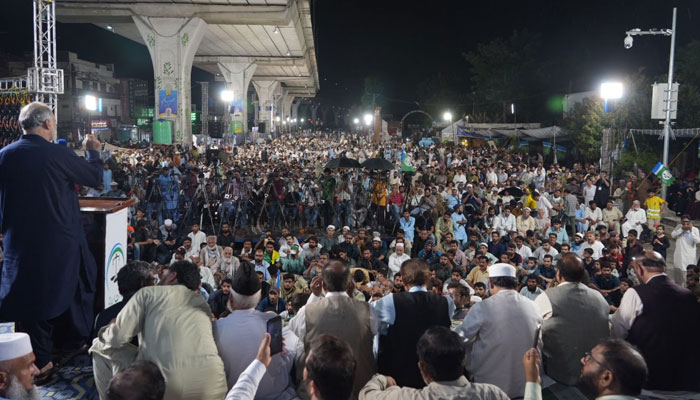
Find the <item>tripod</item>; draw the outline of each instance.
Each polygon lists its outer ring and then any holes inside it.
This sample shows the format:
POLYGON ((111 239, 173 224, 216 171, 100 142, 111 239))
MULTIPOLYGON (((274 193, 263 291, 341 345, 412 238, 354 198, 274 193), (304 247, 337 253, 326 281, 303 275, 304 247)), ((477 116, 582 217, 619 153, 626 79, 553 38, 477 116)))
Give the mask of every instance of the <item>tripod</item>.
MULTIPOLYGON (((268 197, 269 197, 271 189, 274 183, 268 178, 267 184, 267 188, 264 196, 264 200, 254 229, 255 229, 254 233, 261 233, 263 230, 261 224, 260 226, 260 221, 264 212, 265 212, 268 197)), ((284 210, 278 198, 277 203, 280 209, 285 225, 287 225, 286 218, 284 214, 284 210)), ((268 219, 270 217, 268 212, 268 219)))
MULTIPOLYGON (((188 218, 192 216, 197 203, 203 199, 204 201, 203 207, 202 211, 199 216, 199 225, 203 228, 202 224, 204 219, 204 209, 206 209, 209 217, 209 221, 213 230, 215 227, 214 223, 214 219, 211 213, 211 209, 208 195, 203 182, 200 182, 190 202, 188 209, 183 217, 183 221, 187 221, 188 218)), ((184 225, 182 223, 180 230, 184 225)))

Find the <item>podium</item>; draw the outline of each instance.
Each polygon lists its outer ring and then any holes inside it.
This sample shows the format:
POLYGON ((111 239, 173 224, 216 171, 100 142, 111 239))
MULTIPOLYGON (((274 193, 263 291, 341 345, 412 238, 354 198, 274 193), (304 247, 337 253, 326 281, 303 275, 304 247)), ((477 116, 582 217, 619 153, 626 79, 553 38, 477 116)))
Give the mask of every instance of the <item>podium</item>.
POLYGON ((99 312, 121 300, 116 279, 117 272, 127 263, 127 232, 129 215, 128 208, 136 203, 134 198, 89 197, 78 197, 83 221, 83 225, 87 238, 88 246, 95 259, 97 266, 97 284, 95 302, 95 314, 99 312))

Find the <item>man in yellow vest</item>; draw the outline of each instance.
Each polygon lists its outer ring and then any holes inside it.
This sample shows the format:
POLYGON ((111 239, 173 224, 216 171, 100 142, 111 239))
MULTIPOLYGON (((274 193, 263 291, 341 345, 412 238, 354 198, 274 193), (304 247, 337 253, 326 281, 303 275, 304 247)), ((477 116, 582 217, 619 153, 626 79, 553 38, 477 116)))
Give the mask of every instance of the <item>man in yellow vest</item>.
POLYGON ((648 193, 647 199, 644 202, 644 207, 647 211, 647 221, 649 228, 653 230, 657 226, 660 224, 661 216, 667 206, 667 202, 656 194, 654 189, 648 189, 647 193, 648 193))

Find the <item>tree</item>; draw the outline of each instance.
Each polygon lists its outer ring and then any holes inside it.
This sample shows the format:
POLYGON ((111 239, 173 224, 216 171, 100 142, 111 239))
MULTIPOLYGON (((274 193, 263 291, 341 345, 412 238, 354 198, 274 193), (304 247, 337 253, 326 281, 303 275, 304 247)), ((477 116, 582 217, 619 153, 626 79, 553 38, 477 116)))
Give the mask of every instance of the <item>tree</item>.
POLYGON ((542 86, 541 64, 537 57, 541 41, 539 35, 530 33, 526 31, 515 31, 508 39, 499 38, 487 43, 478 45, 476 51, 463 55, 469 64, 476 100, 481 104, 480 111, 486 111, 492 118, 500 114, 500 119, 505 123, 510 103, 518 102, 518 114, 523 116, 523 119, 532 118, 536 112, 537 107, 524 99, 531 99, 534 94, 541 92, 542 86))
POLYGON ((602 134, 605 127, 604 122, 605 117, 603 108, 601 103, 585 97, 582 102, 576 104, 570 112, 566 116, 564 122, 565 127, 572 133, 573 137, 574 146, 578 152, 580 158, 584 161, 589 162, 597 160, 600 156, 600 151, 602 134))
POLYGON ((361 104, 366 107, 373 107, 385 105, 387 88, 383 80, 376 76, 370 76, 365 78, 364 85, 364 92, 361 98, 361 104))

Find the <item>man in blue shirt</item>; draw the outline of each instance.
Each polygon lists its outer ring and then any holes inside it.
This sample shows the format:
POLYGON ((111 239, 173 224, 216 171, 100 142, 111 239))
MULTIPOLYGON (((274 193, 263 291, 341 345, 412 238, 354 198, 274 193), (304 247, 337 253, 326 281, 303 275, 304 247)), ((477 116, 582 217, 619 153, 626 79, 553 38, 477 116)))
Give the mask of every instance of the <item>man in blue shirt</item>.
POLYGON ((406 239, 413 243, 414 239, 415 227, 415 223, 416 219, 410 215, 409 210, 403 210, 403 218, 400 219, 400 226, 403 230, 405 234, 406 239))

